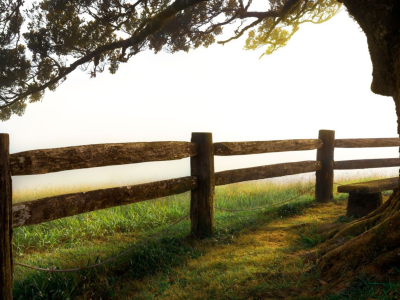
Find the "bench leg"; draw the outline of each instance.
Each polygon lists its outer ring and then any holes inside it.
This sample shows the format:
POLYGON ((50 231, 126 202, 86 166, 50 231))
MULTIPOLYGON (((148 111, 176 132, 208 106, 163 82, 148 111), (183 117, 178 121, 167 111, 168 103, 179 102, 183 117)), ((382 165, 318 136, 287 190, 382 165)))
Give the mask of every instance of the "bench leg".
POLYGON ((350 217, 351 216, 358 217, 362 217, 368 214, 378 208, 382 203, 382 196, 380 192, 379 193, 367 194, 349 193, 348 203, 346 215, 350 217))

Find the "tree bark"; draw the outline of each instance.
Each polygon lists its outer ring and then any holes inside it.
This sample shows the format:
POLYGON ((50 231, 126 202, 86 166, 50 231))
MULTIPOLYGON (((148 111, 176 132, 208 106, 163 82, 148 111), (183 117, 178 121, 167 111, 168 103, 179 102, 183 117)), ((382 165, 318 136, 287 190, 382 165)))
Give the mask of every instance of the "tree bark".
POLYGON ((366 35, 371 58, 373 66, 373 80, 371 86, 372 91, 377 94, 397 98, 399 86, 399 63, 398 59, 400 34, 399 30, 400 26, 400 4, 398 0, 340 0, 346 7, 348 11, 358 23, 366 35))
MULTIPOLYGON (((319 246, 318 253, 319 258, 317 266, 321 273, 321 277, 328 281, 340 278, 342 276, 356 276, 362 273, 370 276, 374 275, 374 280, 385 280, 398 274, 395 270, 400 267, 400 212, 399 189, 397 186, 390 198, 376 210, 364 217, 322 234, 326 241, 319 246)), ((365 32, 373 66, 373 81, 370 89, 375 93, 386 96, 392 96, 395 102, 398 121, 398 133, 400 133, 399 117, 400 113, 400 0, 340 0, 365 32)))

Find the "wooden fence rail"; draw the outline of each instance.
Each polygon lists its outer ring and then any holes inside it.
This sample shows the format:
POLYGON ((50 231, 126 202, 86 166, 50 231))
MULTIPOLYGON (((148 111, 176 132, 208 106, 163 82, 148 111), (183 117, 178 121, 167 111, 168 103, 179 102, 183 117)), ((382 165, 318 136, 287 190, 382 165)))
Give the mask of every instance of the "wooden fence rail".
POLYGON ((326 202, 333 198, 333 170, 343 170, 400 166, 400 158, 334 161, 334 148, 391 147, 400 145, 400 138, 350 139, 335 139, 334 131, 320 130, 318 139, 307 139, 268 141, 212 143, 212 133, 192 133, 191 142, 161 142, 106 144, 78 146, 52 149, 45 149, 9 154, 9 135, 0 133, 0 299, 8 300, 12 298, 13 263, 12 256, 12 228, 36 224, 101 209, 130 204, 191 191, 190 214, 192 234, 201 238, 213 236, 214 227, 214 190, 216 186, 246 181, 312 172, 316 172, 315 201, 326 202), (12 191, 11 176, 22 175, 42 174, 67 170, 156 161, 174 160, 190 157, 191 176, 136 185, 104 189, 44 198, 12 205, 12 191), (288 151, 316 150, 317 154, 316 161, 308 161, 277 164, 219 172, 214 172, 214 156, 244 155, 288 151))
POLYGON ((373 138, 369 139, 336 139, 335 142, 335 148, 355 148, 376 147, 399 147, 400 145, 400 139, 398 138, 373 138))
POLYGON ((322 147, 323 143, 322 140, 316 139, 299 139, 295 140, 289 140, 267 141, 243 142, 232 142, 214 143, 214 155, 224 156, 239 155, 258 154, 262 153, 279 152, 291 151, 308 150, 318 149, 322 147))
POLYGON ((18 227, 37 224, 84 213, 112 207, 130 204, 152 199, 169 196, 186 192, 197 188, 197 177, 185 177, 130 186, 102 189, 91 191, 48 197, 37 200, 29 201, 12 205, 13 223, 13 227, 18 227))
POLYGON ((215 184, 218 186, 247 181, 278 177, 305 173, 314 172, 321 169, 321 163, 317 161, 304 161, 302 162, 286 163, 241 169, 224 171, 215 173, 215 184))
POLYGON ((339 161, 335 161, 334 164, 334 169, 337 170, 361 169, 373 168, 392 167, 400 166, 400 162, 399 158, 391 158, 387 159, 371 159, 355 160, 339 161))
POLYGON ((11 171, 12 175, 25 175, 42 174, 68 170, 116 165, 158 161, 175 160, 197 155, 197 145, 189 142, 152 142, 142 143, 102 144, 49 149, 45 149, 29 151, 11 154, 10 157, 11 171))

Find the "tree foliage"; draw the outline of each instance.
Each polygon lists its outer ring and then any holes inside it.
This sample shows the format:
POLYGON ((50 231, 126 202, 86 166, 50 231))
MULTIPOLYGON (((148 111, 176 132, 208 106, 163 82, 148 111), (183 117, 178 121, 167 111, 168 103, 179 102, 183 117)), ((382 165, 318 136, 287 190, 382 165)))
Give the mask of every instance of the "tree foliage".
POLYGON ((13 114, 22 115, 28 102, 40 101, 46 89, 53 91, 77 68, 88 71, 92 78, 107 69, 112 74, 116 73, 120 64, 128 62, 133 56, 142 51, 151 50, 156 53, 163 50, 171 53, 210 46, 220 37, 219 43, 224 44, 247 33, 245 49, 255 49, 267 45, 265 54, 270 54, 284 46, 302 24, 307 22, 320 23, 330 19, 340 10, 340 4, 334 0, 270 0, 262 5, 251 0, 140 0, 45 0, 26 3, 22 0, 2 0, 0 6, 0 119, 4 121, 10 118, 13 114), (261 6, 265 6, 263 11, 257 11, 261 6))

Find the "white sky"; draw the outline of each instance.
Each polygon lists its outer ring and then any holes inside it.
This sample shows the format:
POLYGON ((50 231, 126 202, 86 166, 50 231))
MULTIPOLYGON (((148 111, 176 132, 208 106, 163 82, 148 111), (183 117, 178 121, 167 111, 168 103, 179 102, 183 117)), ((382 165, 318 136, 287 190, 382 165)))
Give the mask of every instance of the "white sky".
MULTIPOLYGON (((187 53, 160 53, 155 55, 151 52, 140 53, 114 75, 105 72, 94 79, 90 79, 88 74, 77 70, 54 92, 47 92, 42 102, 29 105, 23 117, 13 116, 9 121, 0 123, 0 131, 10 134, 11 153, 29 150, 88 144, 146 141, 190 141, 191 132, 212 132, 214 141, 242 141, 317 138, 319 129, 336 130, 336 138, 396 137, 396 116, 392 98, 374 95, 370 90, 372 68, 365 36, 357 24, 343 11, 331 20, 321 25, 305 24, 286 46, 271 56, 259 58, 264 49, 255 52, 242 50, 244 39, 223 46, 214 45, 207 49, 200 49, 187 53)), ((12 177, 14 188, 100 183, 128 183, 189 175, 189 159, 179 161, 150 163, 54 173, 46 175, 12 177)), ((281 153, 231 157, 216 157, 216 171, 293 161, 315 160, 315 151, 281 153)), ((337 160, 348 159, 398 157, 398 148, 370 148, 353 150, 336 149, 335 156, 337 160)))

